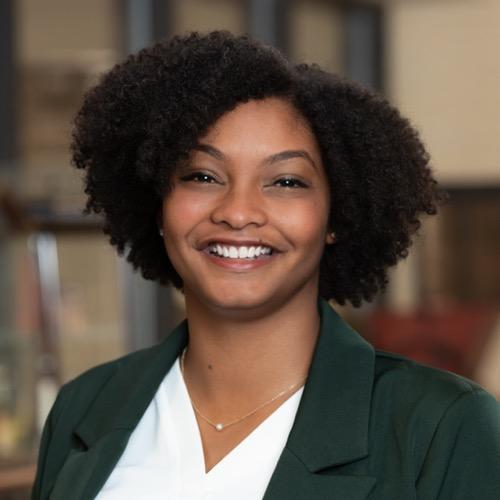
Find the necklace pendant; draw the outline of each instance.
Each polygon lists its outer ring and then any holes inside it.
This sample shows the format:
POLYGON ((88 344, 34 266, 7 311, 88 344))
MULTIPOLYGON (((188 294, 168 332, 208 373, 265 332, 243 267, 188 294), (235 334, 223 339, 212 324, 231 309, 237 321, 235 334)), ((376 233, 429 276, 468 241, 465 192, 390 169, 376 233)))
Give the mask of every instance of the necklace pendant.
POLYGON ((222 431, 224 427, 225 426, 221 423, 217 423, 215 426, 215 429, 218 431, 222 431))

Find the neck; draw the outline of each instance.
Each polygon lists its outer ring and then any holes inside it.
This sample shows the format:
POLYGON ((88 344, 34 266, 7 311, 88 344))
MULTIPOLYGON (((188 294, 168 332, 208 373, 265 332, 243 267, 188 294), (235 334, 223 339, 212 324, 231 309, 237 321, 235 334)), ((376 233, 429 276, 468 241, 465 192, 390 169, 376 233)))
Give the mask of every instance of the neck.
POLYGON ((225 315, 206 307, 192 294, 186 291, 186 307, 189 329, 189 341, 184 364, 184 377, 193 400, 208 413, 220 416, 239 414, 242 410, 258 404, 293 384, 301 381, 307 374, 318 336, 320 320, 317 308, 317 297, 314 293, 301 294, 279 307, 272 308, 264 313, 243 319, 241 314, 225 315))

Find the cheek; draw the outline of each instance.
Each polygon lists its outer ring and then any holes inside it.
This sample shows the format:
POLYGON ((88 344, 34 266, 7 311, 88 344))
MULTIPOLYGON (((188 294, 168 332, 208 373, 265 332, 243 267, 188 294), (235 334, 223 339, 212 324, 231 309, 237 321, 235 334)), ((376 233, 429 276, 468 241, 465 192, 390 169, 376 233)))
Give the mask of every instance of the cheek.
POLYGON ((163 215, 163 223, 167 236, 180 236, 187 233, 205 214, 207 204, 201 201, 199 197, 191 196, 187 195, 179 190, 174 190, 163 203, 162 211, 163 215))
POLYGON ((327 221, 327 205, 320 200, 315 199, 313 200, 305 200, 299 205, 295 206, 291 205, 284 210, 282 210, 275 216, 279 218, 279 223, 287 238, 292 244, 306 247, 311 250, 318 247, 318 251, 322 251, 327 221))

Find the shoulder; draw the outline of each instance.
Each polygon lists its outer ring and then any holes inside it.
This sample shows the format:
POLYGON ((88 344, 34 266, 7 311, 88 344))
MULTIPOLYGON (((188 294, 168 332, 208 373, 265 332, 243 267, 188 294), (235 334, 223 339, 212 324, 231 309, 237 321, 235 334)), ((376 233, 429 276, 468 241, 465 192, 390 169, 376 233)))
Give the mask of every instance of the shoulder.
POLYGON ((44 493, 50 489, 67 456, 76 444, 73 435, 74 430, 93 403, 118 372, 124 369, 133 373, 133 366, 146 362, 148 355, 154 351, 156 347, 138 351, 108 362, 93 367, 62 386, 45 422, 40 444, 36 477, 32 488, 32 498, 45 498, 44 493))
POLYGON ((429 420, 432 416, 438 420, 449 410, 453 407, 466 407, 470 405, 487 406, 498 412, 498 401, 479 384, 467 378, 451 372, 427 366, 397 354, 376 350, 375 355, 374 396, 378 399, 384 400, 394 409, 402 412, 411 410, 412 414, 421 413, 429 420))
POLYGON ((451 372, 422 364, 398 354, 379 350, 375 350, 375 384, 385 390, 406 392, 410 389, 414 397, 421 397, 430 392, 440 400, 449 400, 466 393, 485 390, 479 384, 467 378, 451 372))
POLYGON ((444 467, 450 463, 452 455, 455 462, 469 461, 471 456, 477 456, 479 463, 486 464, 486 457, 491 459, 491 466, 499 467, 500 463, 500 405, 493 396, 477 383, 469 379, 447 371, 434 368, 421 364, 399 355, 376 350, 375 372, 372 403, 373 430, 378 432, 383 428, 385 435, 392 434, 401 446, 405 446, 410 452, 417 470, 423 471, 428 463, 433 463, 437 467, 438 456, 444 467))

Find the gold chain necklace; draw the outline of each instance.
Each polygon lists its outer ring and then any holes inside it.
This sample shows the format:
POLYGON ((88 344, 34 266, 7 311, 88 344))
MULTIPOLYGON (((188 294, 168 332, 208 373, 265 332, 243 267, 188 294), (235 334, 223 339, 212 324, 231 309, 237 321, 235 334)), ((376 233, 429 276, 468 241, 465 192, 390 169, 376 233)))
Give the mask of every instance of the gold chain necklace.
MULTIPOLYGON (((191 398, 188 391, 188 396, 193 407, 197 414, 204 420, 218 431, 221 431, 226 428, 233 425, 238 423, 254 414, 259 410, 265 406, 271 403, 277 399, 281 396, 289 392, 296 387, 303 383, 307 378, 307 376, 298 382, 293 384, 289 386, 285 389, 281 391, 272 398, 259 405, 258 407, 241 417, 228 423, 214 422, 204 415, 195 404, 191 398)), ((187 348, 184 348, 183 352, 182 352, 180 365, 181 371, 184 381, 184 361, 187 348)))

